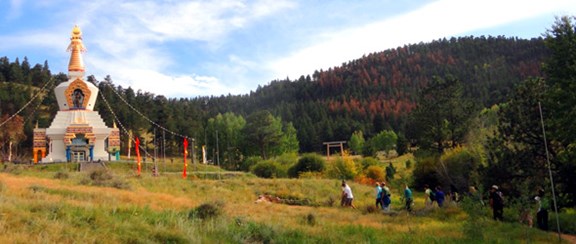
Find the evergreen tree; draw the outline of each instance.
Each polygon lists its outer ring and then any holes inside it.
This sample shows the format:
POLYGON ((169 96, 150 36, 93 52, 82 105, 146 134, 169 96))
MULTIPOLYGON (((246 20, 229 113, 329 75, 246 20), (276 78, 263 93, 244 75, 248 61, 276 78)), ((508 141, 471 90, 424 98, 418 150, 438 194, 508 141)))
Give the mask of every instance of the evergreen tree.
MULTIPOLYGON (((249 115, 246 120, 246 125, 242 131, 244 135, 244 145, 251 146, 259 152, 260 156, 264 159, 268 158, 275 147, 280 145, 283 135, 281 121, 277 119, 267 110, 262 110, 249 115)), ((249 153, 246 155, 253 155, 255 154, 249 153)), ((248 151, 251 147, 247 147, 248 151)))
POLYGON ((525 81, 516 88, 508 102, 499 106, 498 115, 499 120, 497 132, 490 140, 488 145, 489 159, 489 164, 484 173, 484 180, 487 188, 496 183, 503 186, 513 197, 521 194, 519 186, 526 186, 530 189, 534 189, 538 186, 542 187, 547 177, 546 156, 540 120, 538 102, 542 100, 547 89, 546 85, 542 79, 534 78, 525 81))
POLYGON ((412 115, 411 126, 415 127, 415 138, 419 146, 425 149, 433 149, 441 154, 445 148, 454 147, 463 143, 465 134, 467 130, 468 121, 471 117, 473 109, 469 102, 463 98, 463 94, 462 85, 458 79, 451 77, 444 79, 438 77, 434 77, 433 82, 420 93, 420 100, 417 107, 412 115))
POLYGON ((573 176, 576 175, 576 140, 574 136, 576 133, 576 105, 576 17, 572 17, 564 16, 557 19, 554 25, 546 33, 545 45, 551 50, 552 54, 546 61, 543 68, 546 75, 546 80, 549 87, 544 107, 544 114, 549 133, 554 142, 551 146, 556 155, 553 159, 552 166, 557 176, 559 192, 563 200, 563 205, 576 206, 576 181, 573 180, 573 176))

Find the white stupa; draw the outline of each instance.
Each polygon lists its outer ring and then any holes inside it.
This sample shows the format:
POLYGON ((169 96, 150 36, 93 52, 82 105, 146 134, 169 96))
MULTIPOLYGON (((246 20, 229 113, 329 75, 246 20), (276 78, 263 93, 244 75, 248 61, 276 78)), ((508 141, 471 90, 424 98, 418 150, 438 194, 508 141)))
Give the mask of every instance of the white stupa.
POLYGON ((77 162, 103 160, 116 160, 119 156, 120 142, 118 127, 111 128, 107 127, 98 112, 93 110, 99 91, 95 85, 84 80, 85 69, 82 58, 82 54, 85 50, 82 40, 80 27, 74 26, 72 33, 71 42, 67 49, 71 54, 68 70, 68 76, 69 80, 58 85, 54 90, 58 102, 59 110, 48 129, 34 128, 34 162, 77 162))

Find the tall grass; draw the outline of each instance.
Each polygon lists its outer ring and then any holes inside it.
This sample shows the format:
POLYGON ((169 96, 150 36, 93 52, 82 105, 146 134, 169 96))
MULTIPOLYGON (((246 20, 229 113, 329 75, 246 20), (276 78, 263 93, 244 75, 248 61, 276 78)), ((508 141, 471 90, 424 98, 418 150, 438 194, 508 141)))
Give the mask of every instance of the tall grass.
POLYGON ((137 178, 131 168, 119 163, 110 167, 115 178, 119 177, 132 187, 119 189, 109 185, 81 184, 82 179, 88 177, 86 172, 67 171, 56 167, 42 170, 24 169, 17 175, 0 173, 0 234, 0 243, 237 243, 422 243, 427 242, 442 243, 481 242, 548 242, 555 239, 553 235, 513 223, 501 223, 490 220, 488 211, 479 210, 477 219, 472 220, 470 214, 456 207, 441 209, 424 210, 423 195, 415 191, 415 211, 410 215, 403 211, 400 199, 401 188, 393 192, 393 214, 371 213, 361 210, 374 205, 374 187, 349 182, 355 194, 354 204, 360 209, 340 208, 339 203, 340 181, 323 179, 262 179, 251 177, 238 177, 219 180, 207 180, 191 177, 184 179, 178 174, 162 174, 156 177, 146 173, 137 178), (311 203, 298 206, 292 205, 254 202, 259 194, 269 194, 286 199, 306 199, 311 203), (65 171, 69 177, 55 179, 54 174, 65 171), (480 234, 469 231, 474 226, 482 226, 480 234), (197 217, 201 210, 209 217, 197 217), (330 204, 330 199, 338 199, 336 203, 330 204))

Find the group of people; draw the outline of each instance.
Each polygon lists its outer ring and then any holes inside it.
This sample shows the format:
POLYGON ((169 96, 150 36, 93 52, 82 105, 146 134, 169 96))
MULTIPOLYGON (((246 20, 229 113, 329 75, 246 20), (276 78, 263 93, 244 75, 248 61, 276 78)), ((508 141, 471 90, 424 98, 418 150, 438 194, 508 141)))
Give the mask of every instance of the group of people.
MULTIPOLYGON (((492 209, 494 220, 503 221, 504 199, 503 194, 497 185, 493 185, 488 196, 489 204, 492 209)), ((547 200, 544 196, 544 191, 540 189, 534 199, 538 206, 537 215, 537 226, 541 229, 548 230, 548 212, 549 204, 547 200)), ((376 208, 380 208, 384 211, 389 211, 391 202, 391 193, 390 189, 385 182, 376 182, 375 195, 376 197, 375 202, 376 208)), ((428 185, 425 185, 425 204, 426 208, 432 208, 435 202, 439 207, 443 207, 446 199, 446 195, 443 191, 441 186, 436 186, 433 191, 428 185)), ((342 181, 342 197, 341 206, 356 208, 353 204, 354 198, 350 186, 344 181, 342 181)), ((407 183, 405 186, 403 200, 405 204, 405 208, 408 212, 412 212, 413 199, 412 192, 407 183)), ((467 196, 471 198, 473 202, 480 203, 483 207, 484 203, 482 197, 474 186, 470 186, 467 196)), ((455 203, 459 201, 460 197, 455 187, 451 187, 449 194, 449 199, 455 203)), ((526 220, 532 226, 532 220, 529 214, 526 220)))
POLYGON ((443 207, 444 205, 445 198, 445 194, 440 186, 437 186, 434 191, 427 184, 424 186, 425 190, 425 194, 426 198, 425 199, 425 204, 426 208, 431 208, 433 205, 435 201, 439 207, 443 207))
POLYGON ((389 188, 386 184, 386 182, 376 182, 376 201, 375 203, 377 208, 381 208, 383 211, 387 211, 390 209, 391 199, 391 193, 389 188))

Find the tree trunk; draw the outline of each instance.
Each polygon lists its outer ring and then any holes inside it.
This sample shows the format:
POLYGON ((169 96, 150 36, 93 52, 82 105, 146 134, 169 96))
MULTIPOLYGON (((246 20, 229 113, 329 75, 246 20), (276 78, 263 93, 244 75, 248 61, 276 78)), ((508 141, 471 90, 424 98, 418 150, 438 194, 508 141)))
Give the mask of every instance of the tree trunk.
POLYGON ((11 162, 12 152, 12 141, 9 141, 9 148, 8 157, 8 161, 11 162))

